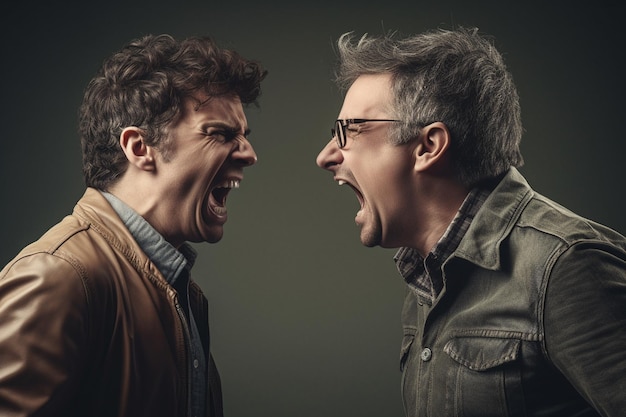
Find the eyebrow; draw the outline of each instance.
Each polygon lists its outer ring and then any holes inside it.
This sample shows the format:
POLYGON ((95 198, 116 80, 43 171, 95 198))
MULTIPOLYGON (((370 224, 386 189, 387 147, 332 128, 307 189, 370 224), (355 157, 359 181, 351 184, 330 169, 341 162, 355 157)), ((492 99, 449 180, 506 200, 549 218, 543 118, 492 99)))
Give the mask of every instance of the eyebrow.
MULTIPOLYGON (((231 125, 227 124, 223 122, 216 121, 214 122, 209 122, 203 123, 202 128, 205 129, 208 127, 219 128, 229 132, 231 134, 236 135, 240 135, 240 129, 231 125)), ((247 138, 247 137, 251 132, 251 128, 246 128, 243 133, 243 136, 247 138)))

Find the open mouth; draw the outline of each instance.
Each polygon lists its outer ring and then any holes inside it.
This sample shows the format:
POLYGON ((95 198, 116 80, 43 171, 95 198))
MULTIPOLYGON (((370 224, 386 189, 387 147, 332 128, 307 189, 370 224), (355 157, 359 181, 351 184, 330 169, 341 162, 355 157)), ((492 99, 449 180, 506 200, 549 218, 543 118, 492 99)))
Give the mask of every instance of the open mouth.
POLYGON ((218 216, 223 216, 227 214, 226 202, 229 194, 232 189, 240 187, 240 180, 236 179, 232 179, 228 180, 225 180, 215 186, 211 191, 209 198, 209 207, 212 212, 218 216))
POLYGON ((363 196, 361 192, 354 186, 350 183, 344 180, 338 180, 338 185, 342 186, 343 185, 348 185, 354 192, 358 200, 360 205, 360 209, 359 211, 363 209, 364 207, 365 201, 363 196))

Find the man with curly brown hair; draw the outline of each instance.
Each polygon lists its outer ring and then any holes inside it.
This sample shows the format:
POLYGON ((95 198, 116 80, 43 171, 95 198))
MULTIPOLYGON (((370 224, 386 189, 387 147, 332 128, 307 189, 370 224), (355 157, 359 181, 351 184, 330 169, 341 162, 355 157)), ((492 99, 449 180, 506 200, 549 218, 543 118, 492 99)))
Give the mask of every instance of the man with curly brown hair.
POLYGON ((132 41, 108 59, 87 87, 80 110, 80 129, 86 190, 71 214, 18 254, 0 273, 0 416, 223 416, 220 380, 209 347, 208 302, 198 285, 189 277, 196 253, 186 242, 218 242, 227 218, 226 198, 231 190, 240 186, 244 168, 255 163, 257 157, 248 139, 249 129, 242 106, 256 103, 266 71, 233 51, 220 49, 211 39, 196 37, 178 41, 167 35, 148 36, 132 41))

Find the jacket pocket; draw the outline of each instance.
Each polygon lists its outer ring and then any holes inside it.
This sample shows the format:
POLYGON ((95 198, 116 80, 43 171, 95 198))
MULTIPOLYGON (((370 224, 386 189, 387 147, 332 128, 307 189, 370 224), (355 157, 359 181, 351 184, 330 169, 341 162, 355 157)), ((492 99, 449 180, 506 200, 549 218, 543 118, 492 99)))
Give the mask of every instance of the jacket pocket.
POLYGON ((518 358, 521 341, 517 339, 485 337, 457 337, 448 341, 444 347, 444 352, 457 362, 473 371, 483 371, 509 362, 514 361, 518 358))
POLYGON ((451 366, 446 374, 446 390, 448 398, 454 398, 454 415, 461 415, 467 417, 487 417, 496 416, 500 417, 517 415, 511 407, 510 401, 518 404, 517 398, 518 390, 521 386, 520 361, 521 340, 513 338, 470 336, 454 337, 445 343, 443 350, 456 366, 451 366))

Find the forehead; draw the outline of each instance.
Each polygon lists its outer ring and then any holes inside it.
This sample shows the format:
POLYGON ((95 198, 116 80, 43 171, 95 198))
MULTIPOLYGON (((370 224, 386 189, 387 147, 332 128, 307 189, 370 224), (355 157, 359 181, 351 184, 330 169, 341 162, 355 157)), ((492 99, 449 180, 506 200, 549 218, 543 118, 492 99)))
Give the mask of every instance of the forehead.
POLYGON ((203 95, 191 97, 185 100, 184 107, 181 119, 189 123, 199 122, 206 119, 215 120, 237 127, 244 127, 247 123, 240 98, 236 95, 232 95, 209 97, 203 95))
POLYGON ((385 74, 369 74, 359 76, 353 83, 347 92, 344 101, 341 113, 341 118, 376 118, 388 115, 392 103, 391 74, 383 73, 385 74))

